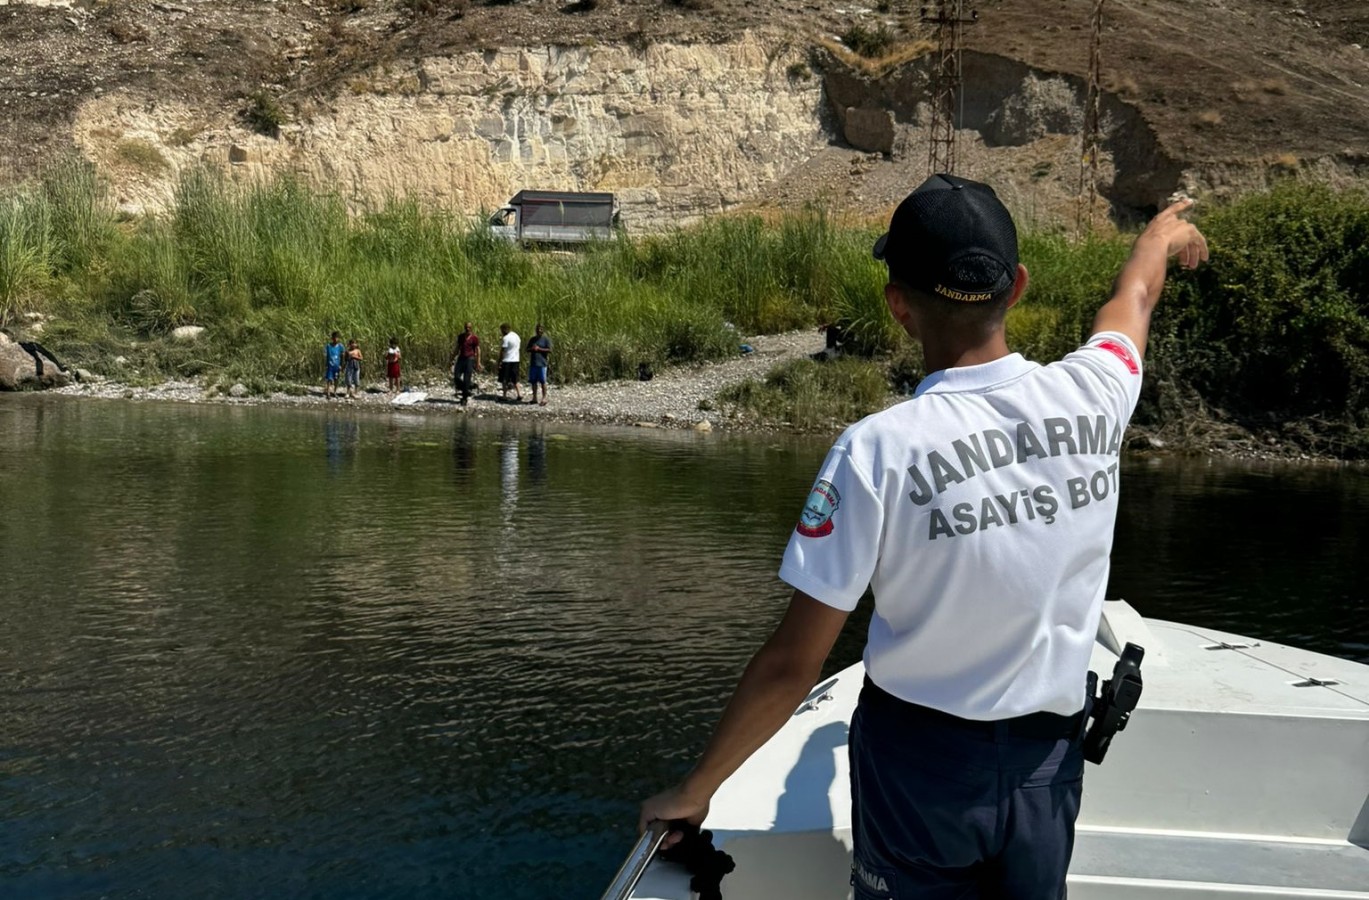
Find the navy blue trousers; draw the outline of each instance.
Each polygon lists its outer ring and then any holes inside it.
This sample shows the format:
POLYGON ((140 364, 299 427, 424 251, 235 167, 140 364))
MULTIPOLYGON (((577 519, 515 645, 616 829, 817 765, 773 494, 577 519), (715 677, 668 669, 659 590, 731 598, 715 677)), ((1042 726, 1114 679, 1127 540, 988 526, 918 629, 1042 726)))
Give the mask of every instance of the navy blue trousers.
POLYGON ((867 682, 852 720, 849 741, 853 803, 854 858, 851 882, 856 900, 971 900, 1057 900, 1065 896, 1065 879, 1074 843, 1074 825, 1079 811, 1084 761, 1077 732, 1051 737, 1052 723, 1042 729, 1039 715, 1019 729, 1012 723, 974 723, 902 702, 867 682))
POLYGON ((455 364, 454 375, 454 390, 460 393, 462 402, 466 402, 471 394, 472 390, 472 383, 475 367, 475 359, 471 357, 458 357, 455 364))

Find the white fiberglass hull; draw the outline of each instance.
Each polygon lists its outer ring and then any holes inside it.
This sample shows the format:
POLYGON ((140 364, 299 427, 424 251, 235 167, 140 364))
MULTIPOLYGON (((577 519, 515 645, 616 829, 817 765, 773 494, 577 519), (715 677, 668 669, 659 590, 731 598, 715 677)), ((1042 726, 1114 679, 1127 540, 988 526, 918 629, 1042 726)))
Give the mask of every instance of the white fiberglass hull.
MULTIPOLYGON (((1219 900, 1230 898, 1369 898, 1369 666, 1211 630, 1140 618, 1125 602, 1107 603, 1091 667, 1105 679, 1126 641, 1145 646, 1144 694, 1128 728, 1115 739, 1103 766, 1088 765, 1069 886, 1070 900, 1151 898, 1219 900)), ((820 685, 785 727, 719 790, 705 825, 738 866, 722 883, 726 900, 840 900, 850 896, 850 806, 846 741, 848 724, 865 673, 858 663, 820 685)), ((655 861, 631 895, 641 900, 689 900, 688 876, 675 865, 655 861)))

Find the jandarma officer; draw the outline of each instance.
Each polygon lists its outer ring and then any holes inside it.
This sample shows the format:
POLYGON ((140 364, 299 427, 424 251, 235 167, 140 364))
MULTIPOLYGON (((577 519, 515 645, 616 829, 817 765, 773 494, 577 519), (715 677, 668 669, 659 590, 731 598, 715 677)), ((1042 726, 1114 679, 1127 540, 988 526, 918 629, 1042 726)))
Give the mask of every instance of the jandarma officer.
POLYGON ((849 731, 855 859, 851 879, 857 897, 1058 898, 1063 894, 1082 782, 1081 735, 1088 659, 1105 592, 1117 505, 1120 438, 1138 399, 1150 316, 1160 297, 1169 257, 1192 269, 1208 257, 1204 236, 1181 217, 1190 200, 1164 209, 1139 237, 1085 344, 1060 361, 1042 367, 1007 349, 1003 320, 1028 288, 1011 217, 988 185, 938 174, 903 200, 873 252, 888 265, 887 304, 896 321, 922 346, 929 373, 911 399, 860 421, 839 437, 823 464, 783 559, 779 576, 795 589, 783 620, 748 665, 706 749, 682 783, 642 803, 639 827, 679 818, 700 823, 718 786, 780 728, 813 685, 847 617, 869 585, 876 603, 863 655, 868 677, 849 731))

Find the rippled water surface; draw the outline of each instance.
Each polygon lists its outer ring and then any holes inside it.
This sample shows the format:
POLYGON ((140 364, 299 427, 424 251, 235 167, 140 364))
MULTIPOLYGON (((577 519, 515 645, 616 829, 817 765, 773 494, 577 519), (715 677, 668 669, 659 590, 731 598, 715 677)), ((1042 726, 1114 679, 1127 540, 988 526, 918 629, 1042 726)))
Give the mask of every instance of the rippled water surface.
MULTIPOLYGON (((674 779, 697 751, 744 661, 772 626, 788 594, 773 573, 826 441, 532 425, 437 417, 104 403, 0 397, 0 897, 598 897, 630 843, 637 800, 674 779)), ((1145 614, 1246 633, 1369 662, 1369 475, 1356 470, 1127 460, 1111 595, 1128 598, 1145 614)), ((829 668, 857 659, 866 615, 855 616, 829 668)))

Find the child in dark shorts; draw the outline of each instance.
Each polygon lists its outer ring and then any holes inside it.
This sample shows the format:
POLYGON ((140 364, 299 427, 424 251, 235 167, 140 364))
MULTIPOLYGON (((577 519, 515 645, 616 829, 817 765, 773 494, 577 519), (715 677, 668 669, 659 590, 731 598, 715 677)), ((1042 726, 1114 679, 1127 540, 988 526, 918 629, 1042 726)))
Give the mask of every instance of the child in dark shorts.
POLYGON ((362 357, 362 352, 355 338, 349 341, 345 357, 343 377, 346 390, 347 399, 355 399, 360 377, 362 357))

